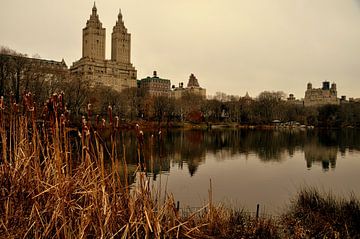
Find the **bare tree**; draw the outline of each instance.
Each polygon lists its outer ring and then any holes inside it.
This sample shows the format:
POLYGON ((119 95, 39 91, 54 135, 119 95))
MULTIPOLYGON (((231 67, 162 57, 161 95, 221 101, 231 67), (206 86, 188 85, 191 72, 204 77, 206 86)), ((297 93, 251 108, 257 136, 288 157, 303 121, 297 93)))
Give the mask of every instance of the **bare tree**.
POLYGON ((67 78, 63 81, 59 83, 59 89, 63 90, 66 97, 65 96, 65 101, 67 108, 73 112, 76 116, 78 116, 83 112, 80 110, 86 106, 84 105, 88 103, 88 98, 90 94, 90 84, 89 80, 77 76, 73 76, 67 78))
POLYGON ((7 88, 11 92, 16 95, 15 96, 17 102, 19 101, 20 95, 20 85, 22 69, 25 63, 22 57, 23 55, 9 48, 5 47, 0 47, 0 65, 1 71, 0 75, 1 79, 0 80, 1 90, 2 96, 7 88))

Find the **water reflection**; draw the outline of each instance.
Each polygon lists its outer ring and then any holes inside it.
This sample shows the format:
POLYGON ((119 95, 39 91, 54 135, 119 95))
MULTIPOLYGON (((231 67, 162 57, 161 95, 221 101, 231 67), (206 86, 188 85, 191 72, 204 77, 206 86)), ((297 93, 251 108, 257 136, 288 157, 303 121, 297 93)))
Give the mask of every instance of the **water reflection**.
POLYGON ((144 131, 144 142, 139 151, 135 131, 123 131, 107 135, 103 131, 103 136, 110 152, 115 150, 120 173, 124 172, 123 161, 127 162, 128 177, 126 179, 130 185, 136 182, 136 172, 140 169, 148 176, 149 182, 157 188, 173 194, 176 199, 180 201, 182 206, 202 206, 208 196, 209 179, 213 181, 214 201, 220 202, 229 201, 232 207, 233 202, 240 207, 253 208, 259 203, 271 211, 276 213, 277 208, 284 206, 300 187, 306 185, 332 191, 340 195, 345 195, 350 192, 360 195, 359 175, 360 163, 360 144, 359 131, 353 129, 337 131, 331 130, 311 130, 307 131, 295 130, 252 130, 214 129, 209 131, 197 130, 183 130, 163 131, 160 137, 157 131, 144 131), (111 149, 110 137, 117 144, 111 149))
POLYGON ((330 166, 333 170, 334 168, 335 170, 338 151, 338 147, 332 146, 327 146, 327 147, 322 145, 314 138, 308 143, 304 146, 304 154, 307 168, 309 169, 312 167, 313 163, 318 163, 320 162, 324 171, 328 171, 330 166))
POLYGON ((213 154, 217 161, 236 159, 235 155, 245 155, 243 156, 255 155, 261 162, 265 163, 269 162, 282 163, 292 157, 296 151, 303 152, 305 161, 304 167, 310 169, 315 165, 321 165, 324 171, 331 169, 335 169, 338 152, 344 156, 347 151, 360 150, 360 139, 358 136, 358 130, 351 129, 338 131, 330 131, 312 130, 308 131, 294 130, 233 130, 227 129, 223 130, 212 130, 208 131, 198 130, 184 130, 166 131, 162 132, 161 137, 156 131, 149 131, 144 133, 144 143, 139 151, 134 131, 120 132, 114 136, 117 143, 116 152, 122 158, 123 156, 130 165, 138 165, 139 161, 143 163, 145 171, 152 174, 154 179, 162 172, 169 172, 172 166, 176 166, 182 169, 186 166, 190 176, 194 176, 197 172, 200 166, 205 163, 207 154, 213 154))

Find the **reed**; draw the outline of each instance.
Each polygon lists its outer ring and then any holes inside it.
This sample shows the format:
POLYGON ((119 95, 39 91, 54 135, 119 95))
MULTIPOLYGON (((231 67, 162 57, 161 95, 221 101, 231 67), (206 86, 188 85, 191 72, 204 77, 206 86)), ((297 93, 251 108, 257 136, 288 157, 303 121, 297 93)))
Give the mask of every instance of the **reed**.
POLYGON ((37 117, 31 94, 26 94, 22 105, 20 106, 10 101, 8 108, 1 101, 0 115, 1 156, 0 165, 0 237, 7 238, 203 238, 216 236, 225 238, 231 221, 231 214, 225 208, 214 206, 212 202, 201 210, 187 217, 182 217, 176 208, 172 194, 165 195, 165 199, 160 198, 161 194, 153 190, 146 175, 140 169, 136 171, 136 185, 129 185, 126 159, 116 156, 116 142, 112 137, 111 149, 106 148, 98 132, 93 129, 91 122, 84 119, 79 133, 80 145, 74 136, 78 129, 69 129, 66 108, 62 105, 63 95, 52 95, 46 104, 41 117, 37 117), (105 163, 104 155, 110 156, 110 163, 105 163), (123 170, 123 178, 119 170, 123 170))
MULTIPOLYGON (((91 124, 91 113, 88 120, 83 117, 81 129, 70 129, 66 109, 63 104, 63 95, 53 95, 45 105, 41 116, 36 116, 39 111, 35 109, 31 94, 25 94, 22 106, 10 101, 7 106, 2 97, 0 103, 0 134, 1 140, 0 169, 0 238, 358 238, 360 234, 360 202, 353 196, 346 200, 336 198, 330 194, 324 195, 313 189, 306 188, 300 191, 288 211, 283 214, 280 221, 271 219, 253 217, 241 210, 229 209, 213 202, 211 180, 209 188, 209 203, 199 210, 189 215, 182 215, 175 205, 175 198, 170 194, 163 194, 153 188, 147 175, 143 172, 145 155, 142 151, 145 147, 142 132, 139 127, 135 128, 138 138, 138 155, 139 165, 133 176, 137 179, 131 186, 128 179, 130 173, 125 156, 117 155, 117 148, 121 147, 126 150, 124 145, 117 145, 116 137, 111 135, 111 144, 108 148, 100 136, 106 125, 105 118, 100 128, 97 119, 95 127, 91 124)), ((109 107, 109 126, 118 131, 118 122, 112 123, 112 112, 109 107)))
POLYGON ((360 202, 353 194, 347 199, 342 198, 342 199, 337 198, 331 193, 320 193, 316 188, 302 188, 299 192, 288 211, 282 216, 282 223, 288 234, 293 236, 293 238, 360 238, 360 202))

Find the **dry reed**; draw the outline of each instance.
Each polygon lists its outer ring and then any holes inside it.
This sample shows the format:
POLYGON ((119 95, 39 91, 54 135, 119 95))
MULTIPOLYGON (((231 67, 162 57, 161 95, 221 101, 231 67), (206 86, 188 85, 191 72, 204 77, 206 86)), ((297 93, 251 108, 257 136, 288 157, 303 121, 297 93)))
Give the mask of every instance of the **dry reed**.
POLYGON ((145 174, 140 170, 136 171, 136 184, 131 186, 127 180, 128 174, 126 159, 117 157, 115 147, 120 147, 113 138, 110 150, 105 147, 98 132, 93 130, 91 124, 84 119, 80 134, 81 142, 79 149, 74 148, 75 143, 74 130, 67 127, 66 110, 62 103, 62 95, 55 95, 50 98, 46 106, 41 120, 36 115, 31 94, 27 94, 21 107, 11 102, 7 109, 2 102, 0 110, 1 157, 0 164, 0 237, 5 238, 232 238, 244 236, 248 238, 260 238, 265 235, 269 238, 277 238, 276 227, 271 220, 247 218, 243 212, 235 212, 213 204, 211 197, 211 185, 209 192, 210 203, 200 210, 186 217, 182 217, 176 208, 173 196, 168 194, 163 201, 158 193, 153 191, 145 174), (110 155, 110 166, 105 165, 104 154, 110 155))
POLYGON ((296 197, 289 210, 282 216, 282 223, 288 235, 291 235, 292 238, 360 238, 360 203, 353 194, 349 199, 338 199, 332 193, 323 194, 314 188, 302 188, 296 197))

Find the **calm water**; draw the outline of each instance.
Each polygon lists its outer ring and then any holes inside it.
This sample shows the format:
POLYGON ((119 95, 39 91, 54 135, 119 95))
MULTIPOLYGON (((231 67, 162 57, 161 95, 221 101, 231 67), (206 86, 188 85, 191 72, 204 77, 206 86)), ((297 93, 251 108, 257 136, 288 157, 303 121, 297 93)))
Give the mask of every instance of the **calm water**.
MULTIPOLYGON (((180 201, 181 207, 197 207, 203 205, 208 198, 208 191, 211 178, 212 183, 214 200, 239 207, 244 207, 250 211, 254 211, 258 202, 262 210, 271 213, 280 213, 301 186, 315 186, 325 192, 331 191, 338 195, 347 197, 352 193, 360 198, 360 130, 325 131, 311 130, 305 131, 275 130, 277 131, 237 130, 224 129, 207 131, 194 130, 188 131, 165 131, 160 138, 156 132, 145 132, 143 151, 140 157, 144 160, 149 178, 155 186, 166 187, 168 192, 173 193, 176 200, 180 201)), ((136 147, 137 143, 133 133, 124 133, 118 138, 126 147, 126 157, 134 168, 137 163, 136 154, 136 147)))

